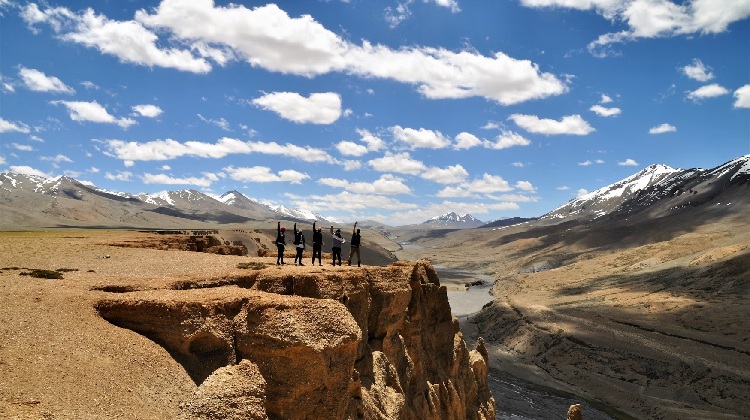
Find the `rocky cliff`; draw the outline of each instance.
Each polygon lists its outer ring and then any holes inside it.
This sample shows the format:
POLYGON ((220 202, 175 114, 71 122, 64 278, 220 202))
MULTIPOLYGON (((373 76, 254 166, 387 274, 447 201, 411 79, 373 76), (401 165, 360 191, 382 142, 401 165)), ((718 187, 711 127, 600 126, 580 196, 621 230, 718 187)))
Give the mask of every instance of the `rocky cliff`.
POLYGON ((114 293, 96 303, 97 312, 112 324, 138 332, 164 347, 185 369, 199 387, 179 405, 182 419, 298 419, 315 418, 338 419, 494 419, 496 406, 487 385, 487 353, 480 338, 476 349, 469 351, 451 313, 446 291, 429 262, 413 263, 398 263, 385 267, 328 270, 324 268, 270 267, 241 274, 208 279, 165 282, 162 288, 114 293))

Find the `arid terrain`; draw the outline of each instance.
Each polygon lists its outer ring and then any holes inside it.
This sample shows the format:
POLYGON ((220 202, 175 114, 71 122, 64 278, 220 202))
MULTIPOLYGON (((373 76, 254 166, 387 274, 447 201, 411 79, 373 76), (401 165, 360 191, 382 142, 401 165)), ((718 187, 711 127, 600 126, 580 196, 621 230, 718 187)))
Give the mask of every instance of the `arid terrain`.
POLYGON ((750 281, 750 224, 745 213, 703 213, 659 219, 640 218, 605 224, 569 222, 551 226, 536 222, 504 228, 401 233, 399 240, 409 244, 396 253, 403 260, 423 256, 442 266, 489 275, 495 279, 493 304, 471 317, 463 328, 467 335, 483 336, 488 345, 492 371, 572 393, 621 411, 614 415, 641 418, 745 418, 750 411, 750 281))
MULTIPOLYGON (((487 387, 487 353, 481 345, 470 351, 450 313, 446 294, 428 263, 399 263, 386 267, 293 266, 291 252, 286 266, 276 266, 274 257, 240 256, 176 250, 180 237, 135 231, 62 230, 0 233, 0 318, 0 419, 132 419, 393 418, 494 418, 494 403, 487 387)), ((260 231, 260 245, 272 239, 260 231)))

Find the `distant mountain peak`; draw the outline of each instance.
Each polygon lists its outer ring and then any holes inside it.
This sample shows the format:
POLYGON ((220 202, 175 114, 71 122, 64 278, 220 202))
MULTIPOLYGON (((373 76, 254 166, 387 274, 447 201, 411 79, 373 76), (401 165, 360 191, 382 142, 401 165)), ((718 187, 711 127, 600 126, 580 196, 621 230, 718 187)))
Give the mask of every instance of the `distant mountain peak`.
POLYGON ((464 214, 460 215, 455 212, 449 212, 438 216, 434 217, 424 222, 424 224, 452 228, 470 228, 479 226, 484 223, 469 214, 464 214))

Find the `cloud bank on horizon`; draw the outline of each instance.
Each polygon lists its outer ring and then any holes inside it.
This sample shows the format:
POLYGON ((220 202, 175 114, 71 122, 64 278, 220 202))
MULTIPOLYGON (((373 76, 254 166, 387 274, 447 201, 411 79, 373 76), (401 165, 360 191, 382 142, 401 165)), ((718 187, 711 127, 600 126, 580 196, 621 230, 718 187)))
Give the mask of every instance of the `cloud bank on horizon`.
POLYGON ((313 211, 345 220, 377 219, 392 224, 417 223, 446 212, 470 213, 481 219, 542 215, 581 193, 618 180, 651 163, 711 167, 750 151, 750 0, 516 0, 507 2, 442 0, 366 2, 325 0, 288 4, 166 0, 124 5, 96 4, 84 9, 74 2, 21 2, 2 0, 0 14, 5 35, 0 73, 0 170, 44 176, 69 175, 111 190, 142 192, 188 188, 216 194, 235 189, 258 201, 313 211))

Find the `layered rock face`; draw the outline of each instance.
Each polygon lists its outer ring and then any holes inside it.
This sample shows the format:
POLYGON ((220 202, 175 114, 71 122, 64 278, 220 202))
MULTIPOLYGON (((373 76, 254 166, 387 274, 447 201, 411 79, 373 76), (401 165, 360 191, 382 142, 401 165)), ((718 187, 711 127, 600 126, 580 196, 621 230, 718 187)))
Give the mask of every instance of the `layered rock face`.
POLYGON ((97 303, 99 314, 113 324, 139 332, 165 347, 199 385, 195 393, 180 405, 183 419, 310 419, 495 419, 495 403, 487 385, 487 353, 480 338, 476 349, 469 351, 450 310, 446 292, 429 262, 413 263, 397 263, 390 266, 343 270, 280 268, 265 268, 240 277, 174 283, 171 288, 123 293, 97 303))

